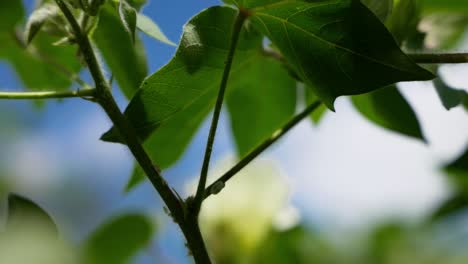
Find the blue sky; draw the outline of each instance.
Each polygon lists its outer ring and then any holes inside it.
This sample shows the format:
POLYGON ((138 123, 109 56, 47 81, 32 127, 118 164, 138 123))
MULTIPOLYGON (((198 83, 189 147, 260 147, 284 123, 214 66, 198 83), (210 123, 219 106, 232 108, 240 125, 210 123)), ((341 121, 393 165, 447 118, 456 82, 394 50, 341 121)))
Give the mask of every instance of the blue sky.
MULTIPOLYGON (((416 111, 429 141, 429 145, 388 132, 369 123, 356 113, 346 98, 337 99, 336 113, 329 113, 318 127, 305 121, 262 157, 276 161, 286 176, 293 193, 290 199, 300 210, 304 218, 315 225, 331 229, 360 226, 389 217, 403 217, 410 221, 420 218, 449 193, 450 187, 437 167, 456 156, 468 145, 468 125, 465 112, 460 108, 448 112, 443 109, 433 88, 427 83, 402 84, 401 89, 416 111)), ((101 142, 98 137, 111 126, 101 109, 88 101, 67 100, 60 102, 50 102, 38 111, 30 102, 0 101, 1 120, 0 136, 8 134, 8 140, 0 137, 0 164, 13 174, 14 190, 27 195, 43 204, 57 220, 65 234, 79 240, 107 217, 124 211, 143 210, 155 214, 161 212, 161 202, 149 184, 144 184, 126 196, 122 191, 132 167, 132 158, 123 146, 101 142)), ((142 12, 154 19, 171 40, 176 42, 180 39, 183 24, 192 16, 204 8, 219 3, 213 0, 151 0, 142 12)), ((179 163, 165 172, 168 181, 182 191, 189 176, 196 175, 200 167, 208 126, 206 121, 179 163)), ((165 243, 156 243, 166 255, 176 263, 185 262, 183 242, 175 226, 163 217, 165 229, 159 236, 165 243)), ((151 73, 169 61, 175 49, 144 36, 151 73)), ((214 162, 234 153, 227 117, 223 115, 213 158, 214 162)), ((467 65, 443 67, 445 77, 458 87, 468 89, 467 65)), ((21 89, 21 85, 7 64, 0 62, 1 90, 21 89)), ((119 105, 124 107, 127 102, 118 94, 119 105)), ((142 256, 139 263, 150 263, 150 258, 142 256)), ((30 7, 32 1, 26 1, 30 7)))

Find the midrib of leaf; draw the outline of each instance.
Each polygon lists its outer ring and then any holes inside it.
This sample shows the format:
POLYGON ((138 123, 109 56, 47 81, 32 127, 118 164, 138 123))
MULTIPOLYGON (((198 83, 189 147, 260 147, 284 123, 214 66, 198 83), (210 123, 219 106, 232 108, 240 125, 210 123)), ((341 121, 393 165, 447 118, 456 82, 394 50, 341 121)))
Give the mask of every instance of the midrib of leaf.
MULTIPOLYGON (((286 26, 288 25, 326 44, 332 47, 339 49, 343 51, 360 57, 370 61, 384 66, 404 73, 412 73, 412 72, 395 67, 394 66, 359 53, 344 47, 328 41, 314 34, 287 20, 280 17, 275 16, 260 12, 255 13, 255 15, 264 25, 267 29, 265 22, 261 18, 261 16, 268 17, 277 20, 281 22, 286 26)), ((305 11, 303 10, 297 13, 305 11)), ((289 36, 288 41, 290 42, 289 36)), ((318 7, 317 5, 313 7, 318 7)), ((334 2, 337 3, 339 2, 334 2)), ((325 5, 320 5, 323 6, 325 5)))
MULTIPOLYGON (((211 85, 197 96, 197 97, 190 101, 182 107, 176 110, 171 114, 160 120, 156 122, 150 122, 146 125, 140 126, 139 125, 138 130, 146 130, 152 128, 157 127, 162 124, 169 120, 176 114, 185 110, 191 106, 195 102, 202 97, 207 93, 212 91, 216 87, 219 85, 217 82, 211 82, 211 85)), ((256 56, 259 51, 243 51, 246 53, 252 53, 248 55, 245 55, 245 59, 241 62, 237 63, 237 67, 236 67, 231 70, 231 74, 235 75, 237 73, 242 69, 248 64, 251 63, 256 56)), ((175 72, 182 69, 185 69, 185 65, 181 67, 176 69, 171 70, 170 72, 175 72)), ((222 68, 203 66, 206 68, 210 68, 218 70, 222 70, 222 68)), ((162 83, 154 83, 156 84, 170 86, 174 85, 169 85, 162 83)), ((214 103, 216 98, 213 98, 212 106, 214 103)), ((172 107, 170 104, 168 107, 172 107)), ((226 50, 220 49, 224 51, 226 50)))

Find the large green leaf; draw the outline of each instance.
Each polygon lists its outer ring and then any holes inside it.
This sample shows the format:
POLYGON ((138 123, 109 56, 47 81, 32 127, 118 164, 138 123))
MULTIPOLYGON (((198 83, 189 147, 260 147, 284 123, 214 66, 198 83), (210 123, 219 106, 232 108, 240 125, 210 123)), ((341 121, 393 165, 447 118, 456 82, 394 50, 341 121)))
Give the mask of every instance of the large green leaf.
POLYGON ((386 24, 389 30, 393 35, 397 41, 400 45, 409 38, 413 36, 418 33, 418 26, 420 22, 422 9, 421 5, 420 0, 404 0, 398 2, 395 6, 393 13, 389 18, 386 24))
MULTIPOLYGON (((126 115, 130 120, 141 138, 146 139, 157 128, 168 122, 170 118, 188 120, 200 115, 201 112, 208 112, 214 103, 224 67, 224 63, 228 52, 232 26, 236 12, 232 9, 227 7, 212 7, 195 16, 185 27, 183 36, 174 58, 165 66, 145 80, 141 88, 133 98, 125 111, 126 115), (186 115, 185 114, 190 106, 192 111, 186 115), (178 113, 184 113, 184 115, 173 116, 178 113)), ((261 46, 261 36, 253 32, 244 30, 240 40, 233 64, 231 80, 236 80, 242 76, 239 72, 258 54, 258 50, 261 46)), ((120 141, 116 132, 113 128, 102 137, 107 141, 120 141)), ((184 123, 179 123, 179 127, 171 127, 184 134, 184 123)))
POLYGON ((140 86, 147 73, 146 70, 146 61, 141 61, 138 56, 138 52, 136 49, 142 47, 133 44, 132 38, 121 22, 117 8, 112 2, 108 2, 101 9, 98 26, 94 32, 93 37, 109 68, 124 94, 129 98, 133 96, 135 92, 140 86))
POLYGON ((468 12, 468 5, 466 1, 464 0, 421 0, 423 4, 424 10, 427 12, 451 12, 464 13, 468 12))
POLYGON ((5 59, 15 70, 26 87, 33 90, 53 89, 58 90, 68 88, 71 84, 72 75, 78 73, 81 67, 78 59, 76 55, 76 47, 72 46, 68 46, 58 47, 51 44, 59 39, 40 32, 29 47, 22 46, 21 41, 9 35, 0 35, 0 42, 3 44, 0 52, 0 59, 5 59))
POLYGON ((127 214, 111 220, 101 226, 88 238, 83 247, 84 263, 89 264, 101 264, 105 263, 120 264, 129 263, 132 257, 136 255, 138 251, 142 249, 150 243, 153 232, 153 224, 148 218, 142 215, 134 214, 127 214))
POLYGON ((445 108, 448 110, 463 104, 467 101, 468 101, 468 93, 462 89, 458 89, 451 87, 447 84, 439 77, 434 80, 433 83, 435 87, 439 97, 441 100, 445 108))
POLYGON ((366 5, 369 9, 373 11, 376 16, 383 22, 384 22, 391 13, 393 8, 393 0, 361 0, 362 3, 366 5))
POLYGON ((296 103, 296 83, 294 79, 287 74, 281 65, 277 63, 271 58, 261 57, 261 54, 243 69, 244 75, 228 88, 233 91, 227 96, 227 104, 231 119, 231 125, 239 156, 243 156, 263 140, 267 138, 294 114, 296 103))
POLYGON ((419 139, 424 140, 420 125, 416 116, 416 115, 409 104, 394 85, 377 90, 371 93, 352 97, 353 104, 366 118, 380 126, 405 135, 419 139))
POLYGON ((36 226, 47 229, 51 235, 52 234, 57 235, 58 232, 55 223, 45 210, 32 201, 28 199, 15 194, 10 194, 8 197, 8 210, 7 231, 14 231, 21 230, 23 227, 36 226))
POLYGON ((421 68, 401 51, 392 36, 378 18, 358 0, 347 0, 331 1, 316 2, 294 1, 276 1, 272 4, 253 9, 252 23, 266 35, 276 45, 306 84, 313 88, 315 93, 329 108, 333 109, 333 103, 337 96, 361 94, 401 81, 428 80, 434 77, 431 73, 421 68))
POLYGON ((2 0, 0 3, 0 34, 7 32, 12 33, 16 25, 21 22, 24 16, 25 12, 23 8, 22 0, 2 0))

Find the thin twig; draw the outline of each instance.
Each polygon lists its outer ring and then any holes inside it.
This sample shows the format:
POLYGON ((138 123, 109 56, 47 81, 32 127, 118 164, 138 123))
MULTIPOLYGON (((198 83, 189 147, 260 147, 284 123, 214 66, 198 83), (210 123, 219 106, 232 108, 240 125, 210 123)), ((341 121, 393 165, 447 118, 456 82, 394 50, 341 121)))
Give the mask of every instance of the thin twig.
POLYGON ((413 59, 416 63, 427 64, 451 64, 468 63, 468 53, 434 53, 430 54, 426 53, 417 53, 413 54, 408 54, 409 57, 413 59))
POLYGON ((14 100, 29 99, 48 99, 71 98, 84 98, 89 97, 91 98, 95 96, 96 90, 94 89, 82 89, 84 90, 70 91, 45 91, 23 92, 0 92, 0 99, 10 99, 14 100))
POLYGON ((227 57, 220 87, 218 94, 210 129, 205 152, 204 158, 197 190, 193 204, 193 213, 197 216, 204 198, 204 194, 212 151, 219 119, 222 107, 225 92, 236 48, 240 33, 244 22, 248 15, 241 10, 238 15, 234 23, 229 51, 227 57))
POLYGON ((223 175, 211 185, 205 189, 204 194, 205 199, 209 197, 210 195, 219 193, 224 187, 226 183, 230 179, 264 151, 277 141, 284 135, 320 106, 322 102, 316 101, 307 107, 300 113, 294 117, 282 127, 273 133, 271 137, 267 139, 244 157, 243 159, 227 172, 223 175))

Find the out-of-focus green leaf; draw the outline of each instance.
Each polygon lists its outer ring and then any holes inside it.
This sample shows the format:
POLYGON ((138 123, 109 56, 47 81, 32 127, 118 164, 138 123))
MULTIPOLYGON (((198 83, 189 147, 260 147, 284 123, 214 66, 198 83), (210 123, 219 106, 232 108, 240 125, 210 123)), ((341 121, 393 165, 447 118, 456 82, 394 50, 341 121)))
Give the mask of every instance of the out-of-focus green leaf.
POLYGON ((453 195, 441 203, 437 209, 433 212, 429 220, 432 221, 437 221, 442 220, 448 217, 460 212, 468 209, 468 197, 467 193, 463 193, 461 192, 453 195))
MULTIPOLYGON (((311 120, 316 124, 318 124, 328 110, 326 106, 322 104, 317 108, 317 109, 310 114, 311 120)), ((305 89, 305 100, 307 105, 309 105, 319 100, 317 96, 313 93, 312 89, 306 86, 305 89)))
POLYGON ((400 45, 409 38, 417 34, 418 30, 418 25, 420 21, 421 17, 421 5, 420 0, 402 0, 398 1, 394 8, 393 12, 386 23, 387 27, 400 45))
POLYGON ((145 178, 145 174, 140 165, 138 164, 134 164, 134 166, 130 179, 125 187, 125 192, 129 192, 130 191, 141 183, 145 178))
MULTIPOLYGON (((179 127, 175 126, 169 126, 180 133, 184 132, 187 125, 192 126, 196 122, 191 119, 202 121, 197 117, 204 113, 209 112, 215 101, 229 47, 230 34, 236 11, 227 7, 212 7, 195 16, 185 27, 182 39, 175 56, 168 64, 145 80, 141 88, 131 101, 125 112, 126 116, 131 120, 141 139, 145 139, 157 128, 162 126, 173 118, 191 122, 189 123, 179 123, 179 127), (193 110, 187 116, 183 114, 189 110, 193 110), (217 26, 213 27, 214 22, 217 26)), ((232 69, 231 81, 238 81, 242 76, 239 72, 256 57, 261 46, 261 36, 255 33, 244 30, 239 43, 232 69)), ((103 135, 103 140, 110 141, 119 141, 116 131, 112 130, 103 135)))
POLYGON ((383 22, 384 22, 391 13, 393 8, 393 0, 361 0, 362 3, 366 5, 369 9, 373 11, 376 16, 383 22))
POLYGON ((124 27, 130 35, 133 41, 135 41, 135 37, 137 24, 137 11, 133 7, 128 4, 126 0, 120 0, 119 7, 119 15, 122 23, 124 27))
POLYGON ((161 30, 157 24, 150 18, 140 13, 137 16, 137 28, 146 34, 154 38, 155 39, 160 41, 169 45, 176 46, 176 44, 169 40, 161 30))
POLYGON ((434 77, 431 73, 418 66, 399 49, 392 36, 375 15, 358 0, 344 0, 342 1, 322 1, 316 2, 294 1, 283 1, 268 5, 258 7, 252 10, 251 22, 269 38, 279 49, 304 82, 312 88, 317 96, 332 110, 335 98, 344 95, 353 95, 366 93, 385 86, 401 81, 428 80, 434 77))
POLYGON ((133 96, 135 92, 140 86, 147 73, 145 72, 137 55, 136 47, 133 43, 131 37, 126 30, 120 20, 118 12, 111 2, 110 2, 101 7, 98 25, 94 32, 93 37, 107 64, 124 94, 129 98, 133 96))
POLYGON ((101 226, 88 238, 83 247, 84 263, 89 264, 101 264, 105 263, 120 264, 126 264, 142 249, 150 243, 153 232, 153 224, 146 216, 135 214, 127 214, 111 220, 101 226))
POLYGON ((433 82, 439 97, 443 104, 446 109, 449 110, 453 108, 463 104, 468 98, 468 93, 463 90, 459 89, 456 89, 448 85, 439 77, 438 76, 433 82))
POLYGON ((2 48, 0 52, 0 59, 5 59, 15 70, 26 87, 33 90, 53 89, 60 90, 68 88, 72 82, 71 80, 73 75, 79 72, 81 66, 76 55, 76 47, 72 46, 67 46, 57 47, 51 44, 58 39, 43 33, 39 33, 28 48, 24 47, 19 37, 16 39, 12 36, 0 35, 0 40, 2 44, 2 48))
POLYGON ((25 37, 27 44, 31 43, 31 42, 36 35, 47 20, 55 16, 60 12, 58 6, 50 3, 46 3, 37 9, 33 11, 33 12, 28 19, 25 29, 25 37))
POLYGON ((287 122, 294 113, 296 105, 296 83, 294 79, 287 74, 283 67, 271 58, 261 57, 253 58, 253 62, 245 66, 243 70, 244 76, 228 88, 232 91, 227 97, 227 106, 230 114, 232 131, 236 143, 238 155, 242 157, 268 137, 277 129, 282 125, 287 122))
POLYGON ((335 252, 332 247, 328 245, 323 241, 319 240, 316 235, 302 226, 298 226, 286 231, 272 231, 269 236, 264 239, 264 241, 255 252, 255 254, 249 263, 264 264, 303 263, 338 263, 338 252, 335 252))
POLYGON ((429 15, 425 17, 421 23, 422 27, 426 34, 425 42, 427 47, 434 50, 441 50, 454 49, 460 44, 463 39, 464 34, 468 28, 468 14, 446 13, 435 13, 429 15))
MULTIPOLYGON (((465 15, 468 11, 468 6, 466 1, 464 0, 421 0, 424 8, 425 12, 444 12, 465 13, 465 15)), ((402 1, 404 0, 399 0, 402 1)))
POLYGON ((380 126, 391 130, 395 132, 401 133, 414 138, 425 140, 419 123, 416 115, 409 104, 394 85, 392 85, 367 94, 352 97, 353 104, 359 111, 364 116, 371 121, 380 126))
POLYGON ((16 25, 23 20, 25 13, 22 2, 21 0, 2 0, 0 3, 0 34, 4 34, 5 32, 12 33, 16 25))
POLYGON ((7 231, 12 230, 20 230, 24 226, 38 226, 43 229, 46 228, 51 234, 58 235, 58 230, 54 222, 47 212, 35 203, 28 199, 15 194, 10 194, 8 197, 8 212, 7 227, 7 231))
POLYGON ((468 148, 467 148, 464 153, 462 153, 460 157, 445 166, 444 169, 449 175, 450 178, 459 190, 465 191, 468 197, 468 148))

